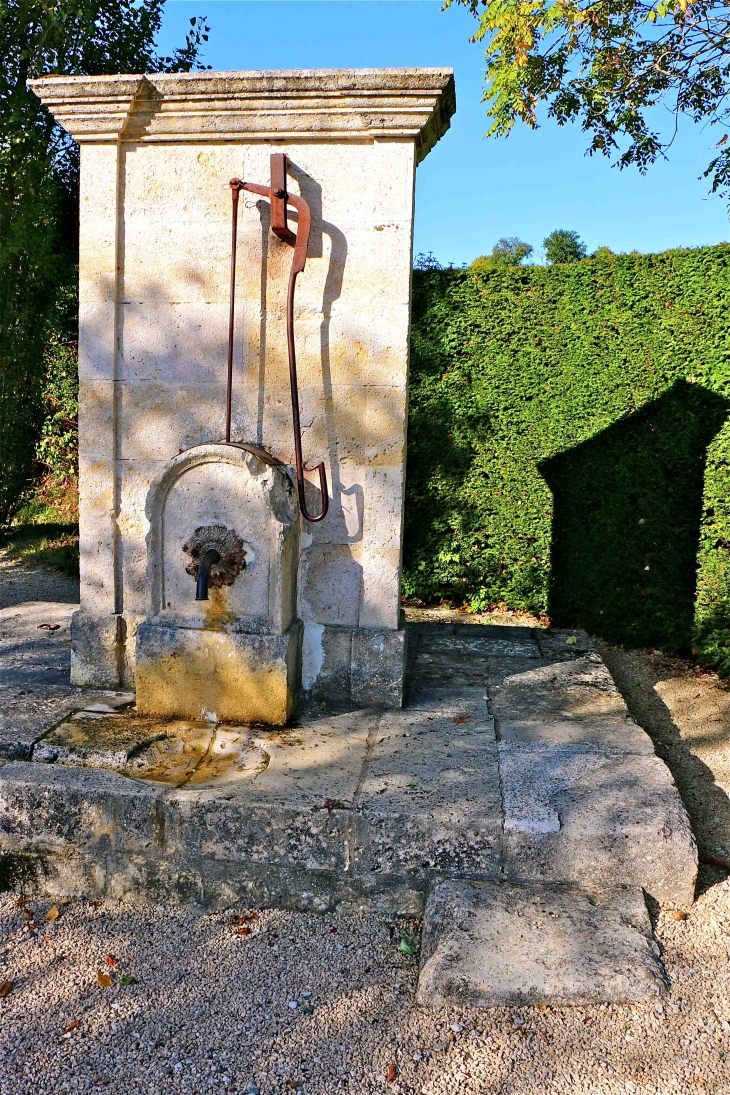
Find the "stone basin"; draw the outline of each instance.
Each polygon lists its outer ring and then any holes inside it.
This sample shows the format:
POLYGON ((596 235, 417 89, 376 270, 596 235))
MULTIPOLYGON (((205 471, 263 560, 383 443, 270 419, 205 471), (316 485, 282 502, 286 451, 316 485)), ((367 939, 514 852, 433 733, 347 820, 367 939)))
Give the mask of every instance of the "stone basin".
MULTIPOLYGON (((113 770, 126 776, 176 787, 205 786, 251 779, 264 772, 270 761, 265 732, 250 726, 222 726, 199 720, 165 719, 140 715, 133 708, 121 711, 83 710, 56 727, 37 744, 34 751, 34 761, 113 770)), ((292 737, 291 730, 267 735, 281 741, 292 737)))

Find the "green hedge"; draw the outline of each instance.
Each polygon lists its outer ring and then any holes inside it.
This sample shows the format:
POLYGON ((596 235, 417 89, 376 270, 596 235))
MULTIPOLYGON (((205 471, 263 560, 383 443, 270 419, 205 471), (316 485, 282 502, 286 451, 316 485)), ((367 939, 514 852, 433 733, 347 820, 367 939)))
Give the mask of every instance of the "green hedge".
POLYGON ((730 245, 707 248, 615 256, 550 267, 504 267, 481 273, 454 270, 415 272, 414 280, 404 594, 427 601, 445 599, 481 610, 497 603, 548 615, 560 626, 582 626, 612 641, 679 652, 692 647, 730 673, 730 245))

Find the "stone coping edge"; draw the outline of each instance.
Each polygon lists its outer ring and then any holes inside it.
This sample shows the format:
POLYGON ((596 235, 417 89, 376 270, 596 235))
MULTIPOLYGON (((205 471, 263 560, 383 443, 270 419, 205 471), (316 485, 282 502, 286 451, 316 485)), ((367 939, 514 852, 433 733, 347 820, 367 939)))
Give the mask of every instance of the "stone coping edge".
POLYGON ((256 71, 104 76, 44 77, 28 81, 28 85, 53 114, 57 122, 79 143, 127 142, 134 143, 166 142, 323 141, 372 141, 378 139, 413 139, 419 162, 447 130, 456 107, 453 70, 432 68, 394 69, 256 71))

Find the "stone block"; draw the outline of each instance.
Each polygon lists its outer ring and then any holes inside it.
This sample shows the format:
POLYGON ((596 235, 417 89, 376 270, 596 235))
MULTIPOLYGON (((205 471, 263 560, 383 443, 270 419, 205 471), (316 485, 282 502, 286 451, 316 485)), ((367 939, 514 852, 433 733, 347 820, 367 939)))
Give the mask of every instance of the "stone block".
POLYGON ((311 808, 293 809, 286 803, 258 806, 243 796, 229 801, 200 792, 178 791, 166 801, 166 852, 183 863, 187 858, 233 863, 266 870, 270 867, 296 871, 327 871, 343 875, 347 869, 349 854, 348 841, 350 817, 346 811, 321 809, 315 812, 311 808))
POLYGON ((576 717, 570 713, 548 717, 534 716, 529 708, 523 708, 525 714, 513 708, 508 712, 500 714, 498 722, 500 741, 513 742, 575 745, 588 744, 614 751, 654 756, 653 742, 641 727, 629 715, 576 717))
POLYGON ((363 868, 372 876, 408 874, 418 877, 433 871, 479 877, 494 877, 499 873, 501 848, 501 805, 493 720, 487 716, 473 720, 466 716, 438 717, 433 711, 386 713, 380 720, 360 798, 360 810, 368 825, 363 838, 363 868))
POLYGON ((436 886, 429 897, 425 912, 418 991, 419 1004, 440 1007, 505 1007, 583 1005, 604 1003, 627 1004, 655 999, 665 994, 669 986, 640 889, 615 889, 599 894, 537 883, 479 882, 449 881, 436 886))
POLYGON ((496 626, 490 629, 476 625, 457 625, 455 636, 443 635, 438 632, 432 634, 424 633, 419 642, 419 651, 433 655, 444 655, 476 660, 509 657, 513 658, 540 659, 541 655, 538 646, 529 629, 496 626))
POLYGON ((547 720, 573 717, 587 720, 594 718, 622 719, 628 715, 628 709, 610 674, 598 655, 593 654, 564 661, 545 661, 534 663, 520 660, 512 665, 512 673, 508 662, 489 665, 492 703, 495 714, 508 720, 518 711, 523 715, 528 709, 533 717, 547 720))
POLYGON ((71 684, 84 687, 115 688, 123 682, 123 662, 126 633, 125 621, 120 614, 103 614, 85 611, 81 608, 72 616, 70 629, 71 639, 71 684))
POLYGON ((559 629, 549 628, 545 629, 535 628, 534 634, 544 657, 554 660, 569 660, 596 653, 595 645, 585 632, 579 629, 559 629))
POLYGON ((114 771, 21 762, 0 766, 0 840, 5 847, 24 847, 58 855, 76 849, 89 859, 103 862, 106 854, 113 851, 122 852, 149 853, 162 839, 158 808, 161 789, 153 784, 130 780, 114 771))
POLYGON ((303 651, 303 690, 314 699, 326 699, 345 704, 350 701, 353 628, 328 626, 317 623, 305 623, 304 628, 303 651))
POLYGON ((359 545, 323 544, 309 546, 301 555, 300 570, 299 610, 303 619, 315 621, 320 624, 352 628, 357 627, 362 596, 362 565, 359 558, 359 545))
POLYGON ((148 714, 200 718, 231 722, 259 722, 282 726, 290 718, 298 702, 301 677, 301 623, 297 621, 282 635, 234 633, 144 623, 138 627, 136 650, 137 699, 140 710, 148 714))
POLYGON ((689 820, 668 769, 658 757, 614 752, 587 745, 551 745, 502 742, 499 746, 499 764, 504 814, 504 870, 506 877, 576 882, 584 886, 611 886, 619 883, 642 888, 659 902, 688 907, 693 903, 697 866, 697 851, 689 820))
POLYGON ((404 680, 407 646, 406 630, 386 631, 359 629, 353 632, 351 692, 352 701, 357 704, 389 707, 401 707, 403 703, 404 680))

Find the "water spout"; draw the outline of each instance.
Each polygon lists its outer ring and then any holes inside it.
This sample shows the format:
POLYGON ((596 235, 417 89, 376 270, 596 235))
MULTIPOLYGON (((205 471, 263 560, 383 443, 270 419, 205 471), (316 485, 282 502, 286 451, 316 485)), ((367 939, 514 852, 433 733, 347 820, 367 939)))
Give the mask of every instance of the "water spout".
POLYGON ((208 591, 211 567, 219 562, 221 558, 219 552, 214 549, 209 549, 205 554, 201 560, 198 571, 196 589, 196 601, 208 600, 208 591))

